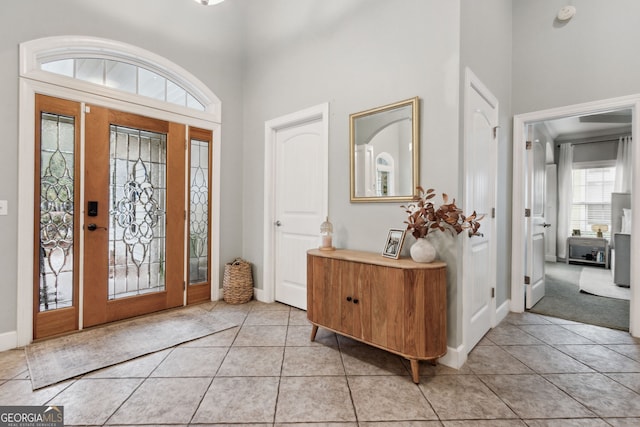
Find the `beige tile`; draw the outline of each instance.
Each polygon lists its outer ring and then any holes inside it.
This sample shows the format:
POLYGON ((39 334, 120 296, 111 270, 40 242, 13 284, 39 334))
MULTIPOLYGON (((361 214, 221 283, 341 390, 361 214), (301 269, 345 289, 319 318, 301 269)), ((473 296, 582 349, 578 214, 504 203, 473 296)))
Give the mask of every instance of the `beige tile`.
POLYGON ((445 420, 468 419, 494 419, 517 418, 516 414, 512 411, 483 383, 476 376, 468 375, 449 375, 445 376, 429 377, 422 379, 420 387, 440 419, 445 420))
POLYGON ((392 353, 367 345, 354 345, 350 346, 345 346, 341 347, 342 356, 346 375, 409 375, 409 372, 403 363, 401 357, 392 353))
POLYGON ((474 348, 469 355, 466 364, 475 374, 518 374, 531 373, 532 371, 525 365, 500 347, 483 346, 474 348))
POLYGON ((355 415, 346 378, 342 376, 338 377, 328 376, 324 377, 281 377, 275 421, 279 423, 298 422, 327 422, 356 421, 355 415))
POLYGON ((173 349, 167 349, 125 362, 85 375, 84 378, 147 378, 151 373, 168 355, 173 349))
POLYGON ((16 349, 14 350, 0 352, 0 379, 12 379, 28 370, 24 349, 16 349))
POLYGON ((523 325, 546 324, 551 324, 550 320, 545 317, 545 316, 529 312, 524 312, 520 313, 510 312, 505 319, 505 322, 515 325, 523 325))
MULTIPOLYGON (((453 368, 437 362, 435 366, 429 361, 419 361, 419 374, 422 378, 422 376, 454 375, 469 375, 473 374, 468 364, 464 364, 463 366, 458 369, 453 368)), ((408 372, 412 372, 411 371, 410 361, 402 357, 401 360, 408 372)))
POLYGON ((227 352, 227 348, 211 347, 178 347, 173 350, 158 366, 151 375, 153 377, 211 377, 215 376, 227 352))
POLYGON ((286 342, 286 346, 330 346, 337 347, 338 343, 336 334, 323 328, 319 328, 316 334, 315 340, 311 342, 310 338, 312 327, 310 324, 303 326, 293 325, 288 327, 286 342))
POLYGON ((191 341, 181 345, 181 347, 230 347, 235 339, 241 327, 235 327, 213 334, 209 335, 199 339, 191 341))
POLYGON ((598 415, 604 417, 640 417, 640 396, 609 378, 601 374, 595 373, 593 374, 564 374, 544 375, 547 379, 560 388, 598 415))
POLYGON ((550 323, 560 325, 583 325, 583 323, 570 320, 547 316, 541 315, 544 319, 548 320, 550 323))
POLYGON ((502 348, 537 373, 577 373, 594 372, 591 368, 577 361, 573 358, 548 345, 538 345, 534 346, 506 346, 502 348))
POLYGON ((406 420, 434 420, 438 418, 418 387, 413 383, 409 377, 387 376, 349 376, 348 380, 357 416, 359 421, 383 421, 406 420))
POLYGON ((339 350, 335 347, 316 347, 286 347, 282 373, 283 376, 313 376, 336 375, 345 375, 345 371, 339 350))
POLYGON ((269 423, 273 422, 279 383, 279 377, 239 377, 223 378, 219 377, 214 379, 198 410, 193 418, 193 423, 269 423))
POLYGON ((520 417, 524 419, 549 418, 586 418, 591 417, 595 415, 548 381, 537 375, 483 375, 479 378, 486 384, 520 417))
POLYGON ((243 325, 288 325, 289 319, 289 312, 285 310, 252 310, 248 315, 243 325))
POLYGON ((594 344, 594 342, 559 325, 550 325, 524 325, 520 326, 520 329, 548 344, 594 344))
POLYGON ((561 351, 576 359, 594 369, 600 372, 640 372, 640 363, 608 348, 601 345, 557 345, 556 348, 561 351))
POLYGON ((616 427, 636 427, 640 426, 640 418, 606 418, 605 421, 609 423, 611 426, 616 427))
POLYGON ((281 372, 284 349, 284 347, 231 347, 218 372, 217 376, 229 377, 232 376, 251 376, 255 377, 262 376, 279 376, 281 372))
POLYGON ((487 338, 497 345, 530 345, 543 344, 540 340, 527 333, 518 327, 507 323, 502 323, 495 328, 489 331, 486 335, 487 338))
POLYGON ((526 420, 527 425, 530 427, 606 427, 610 425, 603 420, 598 418, 583 418, 581 419, 563 419, 541 420, 526 420))
POLYGON ((189 423, 208 387, 211 380, 207 378, 149 378, 144 382, 107 422, 107 424, 172 424, 189 423))
POLYGON ((605 375, 639 394, 640 394, 640 373, 608 373, 605 375))
POLYGON ((294 308, 291 308, 289 316, 289 325, 311 325, 307 317, 307 313, 306 311, 294 308))
POLYGON ((599 326, 578 324, 580 325, 563 325, 564 328, 581 335, 599 344, 640 344, 640 339, 631 337, 631 335, 627 332, 605 328, 599 326))
POLYGON ((281 347, 285 345, 287 330, 287 326, 274 326, 252 325, 244 325, 240 330, 232 346, 264 346, 281 347))
POLYGON ((315 422, 308 423, 275 423, 273 427, 358 427, 358 425, 363 426, 362 422, 360 424, 353 422, 323 422, 319 423, 315 422))
POLYGON ((61 383, 36 390, 32 390, 32 382, 28 379, 22 379, 18 380, 10 380, 0 385, 0 405, 12 406, 21 405, 43 405, 63 390, 71 385, 76 380, 71 380, 61 383))
POLYGON ((636 361, 640 362, 640 347, 639 343, 634 345, 606 345, 606 347, 610 349, 626 356, 636 361))
POLYGON ((479 420, 457 421, 443 421, 443 426, 446 427, 519 427, 528 426, 523 421, 514 419, 512 420, 479 420))
POLYGON ((391 421, 389 422, 360 422, 359 425, 361 427, 442 427, 442 423, 438 421, 391 421))
POLYGON ((486 337, 486 334, 477 344, 478 346, 491 345, 496 345, 496 344, 486 337))
POLYGON ((76 425, 104 424, 107 420, 134 391, 143 380, 138 378, 136 379, 80 379, 74 383, 48 402, 50 405, 64 406, 64 418, 65 424, 76 425))
POLYGON ((278 302, 272 303, 264 303, 256 300, 252 300, 247 304, 250 308, 252 312, 255 311, 285 311, 289 312, 291 308, 290 306, 278 302))

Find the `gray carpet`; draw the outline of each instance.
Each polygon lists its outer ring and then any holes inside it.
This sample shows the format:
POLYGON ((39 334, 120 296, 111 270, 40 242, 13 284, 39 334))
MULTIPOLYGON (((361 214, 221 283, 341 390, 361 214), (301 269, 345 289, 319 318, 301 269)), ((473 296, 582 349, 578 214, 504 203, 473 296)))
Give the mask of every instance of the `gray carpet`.
POLYGON ((546 290, 545 295, 529 312, 595 325, 621 330, 628 331, 630 306, 629 301, 586 294, 579 291, 579 279, 582 268, 596 268, 578 265, 558 263, 546 263, 546 290))
POLYGON ((172 310, 119 322, 69 335, 34 343, 25 348, 32 386, 34 390, 100 369, 199 338, 236 326, 216 316, 215 312, 207 311, 207 304, 172 310))

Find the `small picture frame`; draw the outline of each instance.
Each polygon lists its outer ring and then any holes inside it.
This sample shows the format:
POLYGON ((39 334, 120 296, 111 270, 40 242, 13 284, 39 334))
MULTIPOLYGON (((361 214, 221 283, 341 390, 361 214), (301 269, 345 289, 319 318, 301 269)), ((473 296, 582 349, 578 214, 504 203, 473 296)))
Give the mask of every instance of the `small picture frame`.
POLYGON ((404 240, 405 234, 405 230, 399 229, 390 229, 386 241, 382 254, 382 256, 395 259, 399 258, 402 247, 404 240))

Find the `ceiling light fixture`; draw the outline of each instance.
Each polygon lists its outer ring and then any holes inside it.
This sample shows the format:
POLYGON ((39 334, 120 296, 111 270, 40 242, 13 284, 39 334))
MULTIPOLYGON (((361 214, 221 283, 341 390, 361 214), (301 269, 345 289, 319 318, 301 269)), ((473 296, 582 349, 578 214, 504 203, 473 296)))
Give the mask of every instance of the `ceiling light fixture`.
POLYGON ((193 0, 200 4, 207 6, 215 5, 223 2, 225 0, 193 0))

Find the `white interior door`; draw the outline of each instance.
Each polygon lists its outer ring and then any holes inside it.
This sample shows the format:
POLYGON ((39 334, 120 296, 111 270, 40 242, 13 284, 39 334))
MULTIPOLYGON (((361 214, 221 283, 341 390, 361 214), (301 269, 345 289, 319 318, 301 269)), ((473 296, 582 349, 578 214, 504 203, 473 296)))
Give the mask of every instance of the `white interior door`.
POLYGON ((306 284, 306 251, 319 245, 320 224, 325 220, 326 212, 325 194, 327 186, 326 155, 326 139, 323 134, 325 127, 322 119, 314 120, 277 129, 275 137, 275 236, 274 276, 275 280, 275 300, 305 310, 307 305, 306 284))
POLYGON ((531 144, 531 148, 527 150, 527 204, 530 214, 525 218, 526 232, 526 256, 525 269, 526 273, 525 284, 525 305, 527 309, 532 307, 545 295, 545 231, 548 225, 545 221, 545 148, 542 142, 533 138, 533 128, 529 125, 529 132, 531 144))
POLYGON ((496 283, 495 222, 496 183, 498 104, 497 100, 471 72, 467 69, 465 95, 465 211, 473 209, 480 215, 484 215, 478 235, 472 236, 465 234, 464 262, 465 294, 464 298, 466 327, 465 344, 467 352, 471 350, 490 328, 495 320, 495 300, 494 295, 496 283))

